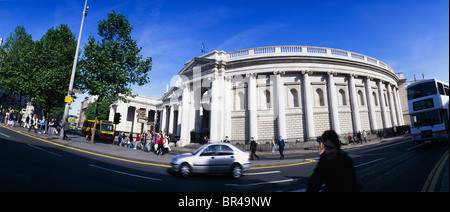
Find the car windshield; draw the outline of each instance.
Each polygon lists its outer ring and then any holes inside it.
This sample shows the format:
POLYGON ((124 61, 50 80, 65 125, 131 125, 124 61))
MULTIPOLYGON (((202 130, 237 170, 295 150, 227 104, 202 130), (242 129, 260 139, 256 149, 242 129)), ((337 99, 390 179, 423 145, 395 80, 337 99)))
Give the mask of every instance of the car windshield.
POLYGON ((205 146, 202 146, 200 147, 191 153, 194 155, 198 154, 203 148, 205 146))

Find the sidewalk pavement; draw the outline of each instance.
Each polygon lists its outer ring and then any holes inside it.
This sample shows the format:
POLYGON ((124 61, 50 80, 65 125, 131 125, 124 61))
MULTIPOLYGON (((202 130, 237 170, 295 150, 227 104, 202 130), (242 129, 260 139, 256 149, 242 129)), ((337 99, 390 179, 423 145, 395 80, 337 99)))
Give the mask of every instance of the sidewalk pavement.
MULTIPOLYGON (((59 135, 54 134, 51 140, 47 139, 49 134, 38 134, 33 131, 29 132, 26 128, 16 126, 14 127, 6 127, 2 125, 5 128, 20 132, 27 135, 39 138, 45 141, 55 143, 60 146, 54 148, 62 148, 62 147, 73 148, 81 152, 112 157, 123 160, 133 161, 141 163, 148 163, 165 167, 170 167, 170 162, 174 156, 184 153, 192 152, 200 146, 199 144, 191 144, 184 147, 174 146, 170 147, 172 151, 165 155, 157 155, 152 152, 118 146, 116 140, 114 145, 109 142, 97 141, 94 144, 90 144, 90 139, 86 140, 78 131, 73 131, 68 133, 69 141, 66 141, 59 138, 59 135)), ((252 167, 258 167, 284 165, 306 162, 314 162, 311 160, 301 159, 297 156, 308 154, 311 155, 311 159, 318 159, 320 150, 318 149, 285 149, 284 153, 285 159, 281 160, 278 150, 272 153, 271 151, 257 152, 257 155, 260 156, 260 160, 252 160, 252 167)), ((365 146, 377 144, 385 142, 392 142, 404 140, 405 136, 398 136, 396 137, 378 139, 374 139, 370 142, 362 144, 343 145, 342 150, 358 148, 365 146)))

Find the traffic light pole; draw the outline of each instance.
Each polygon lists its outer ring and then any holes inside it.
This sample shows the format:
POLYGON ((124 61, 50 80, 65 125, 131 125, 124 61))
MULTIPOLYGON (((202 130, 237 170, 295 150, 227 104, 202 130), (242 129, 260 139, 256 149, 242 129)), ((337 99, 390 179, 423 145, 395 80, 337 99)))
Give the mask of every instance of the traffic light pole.
MULTIPOLYGON (((81 38, 84 21, 84 19, 87 14, 88 8, 87 4, 87 0, 85 0, 84 10, 83 11, 82 18, 79 35, 78 38, 76 50, 74 58, 73 66, 71 76, 68 92, 67 96, 70 96, 72 93, 73 86, 75 75, 78 58, 78 55, 81 38)), ((70 103, 66 103, 63 118, 63 119, 61 123, 65 123, 69 113, 70 103)), ((62 129, 60 133, 60 138, 63 139, 64 135, 64 130, 62 129)))

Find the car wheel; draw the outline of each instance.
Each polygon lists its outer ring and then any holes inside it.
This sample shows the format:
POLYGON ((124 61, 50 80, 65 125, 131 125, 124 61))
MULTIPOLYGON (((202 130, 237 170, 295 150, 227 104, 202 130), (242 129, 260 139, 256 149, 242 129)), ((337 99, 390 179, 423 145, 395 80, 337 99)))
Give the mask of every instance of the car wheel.
POLYGON ((180 175, 184 178, 189 178, 191 176, 192 170, 190 166, 188 165, 190 164, 184 163, 180 166, 180 175))
POLYGON ((231 170, 231 176, 235 179, 239 179, 242 175, 242 168, 239 164, 235 164, 235 166, 234 164, 231 170))

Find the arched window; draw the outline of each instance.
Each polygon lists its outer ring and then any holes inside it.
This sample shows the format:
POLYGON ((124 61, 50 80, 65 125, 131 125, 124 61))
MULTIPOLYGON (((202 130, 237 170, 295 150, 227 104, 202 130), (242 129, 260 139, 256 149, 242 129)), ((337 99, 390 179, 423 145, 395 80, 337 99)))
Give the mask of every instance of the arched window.
POLYGON ((343 106, 346 106, 347 104, 346 95, 344 90, 342 89, 340 89, 339 92, 339 99, 341 104, 339 105, 343 106))
POLYGON ((376 93, 374 91, 372 94, 374 100, 375 106, 378 106, 378 102, 376 93))
POLYGON ((360 106, 364 106, 365 104, 363 92, 360 90, 358 91, 359 103, 360 106))
POLYGON ((316 106, 322 106, 326 105, 324 103, 324 97, 323 90, 319 88, 317 89, 316 90, 316 106))
POLYGON ((266 108, 271 108, 271 99, 270 92, 269 90, 265 90, 264 93, 265 98, 265 102, 266 108))
POLYGON ((299 107, 298 95, 298 91, 295 89, 291 89, 290 92, 291 96, 290 94, 290 105, 288 106, 293 107, 299 107))
POLYGON ((245 110, 245 94, 243 92, 239 92, 238 94, 239 104, 239 110, 245 110))

